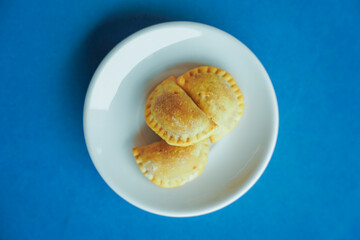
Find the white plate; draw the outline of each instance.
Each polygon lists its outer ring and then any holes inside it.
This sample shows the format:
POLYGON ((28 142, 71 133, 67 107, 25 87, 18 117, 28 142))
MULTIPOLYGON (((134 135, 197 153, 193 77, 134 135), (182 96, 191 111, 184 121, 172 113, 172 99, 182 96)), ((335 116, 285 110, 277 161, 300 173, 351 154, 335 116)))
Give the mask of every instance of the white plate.
POLYGON ((107 55, 98 68, 91 82, 86 97, 84 109, 84 130, 87 147, 96 169, 111 188, 126 201, 144 210, 160 215, 180 217, 202 215, 222 208, 239 198, 256 182, 265 169, 271 157, 276 142, 278 130, 278 106, 272 83, 260 62, 248 48, 232 36, 216 28, 197 23, 185 22, 170 22, 152 26, 135 33, 120 43, 107 55), (172 74, 177 76, 199 65, 212 65, 223 69, 232 74, 244 94, 245 108, 241 121, 233 131, 219 142, 211 146, 208 163, 203 172, 196 180, 177 188, 167 189, 156 186, 144 177, 138 168, 131 151, 134 146, 149 144, 159 139, 147 126, 144 119, 144 108, 147 98, 154 87, 162 80, 172 74))

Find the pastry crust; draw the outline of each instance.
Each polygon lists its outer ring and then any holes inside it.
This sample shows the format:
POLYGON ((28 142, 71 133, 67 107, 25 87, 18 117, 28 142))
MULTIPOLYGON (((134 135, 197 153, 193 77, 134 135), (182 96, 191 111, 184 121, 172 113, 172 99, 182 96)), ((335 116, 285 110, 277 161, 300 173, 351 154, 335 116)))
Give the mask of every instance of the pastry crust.
POLYGON ((225 71, 216 67, 206 66, 202 66, 189 71, 181 76, 177 80, 177 84, 188 94, 201 110, 203 110, 209 118, 215 122, 218 126, 214 133, 210 137, 211 142, 215 143, 232 130, 237 124, 239 122, 244 109, 244 98, 240 89, 231 75, 225 71))
POLYGON ((216 124, 206 116, 206 115, 176 83, 176 78, 171 76, 156 87, 154 91, 151 94, 145 106, 145 119, 150 128, 169 144, 176 146, 188 146, 207 138, 212 134, 216 127, 216 124))
POLYGON ((167 188, 177 187, 193 180, 201 174, 207 162, 209 149, 208 138, 198 143, 187 147, 180 147, 168 145, 165 141, 156 142, 147 146, 135 147, 132 150, 134 156, 139 168, 146 178, 147 178, 155 184, 162 187, 167 188))

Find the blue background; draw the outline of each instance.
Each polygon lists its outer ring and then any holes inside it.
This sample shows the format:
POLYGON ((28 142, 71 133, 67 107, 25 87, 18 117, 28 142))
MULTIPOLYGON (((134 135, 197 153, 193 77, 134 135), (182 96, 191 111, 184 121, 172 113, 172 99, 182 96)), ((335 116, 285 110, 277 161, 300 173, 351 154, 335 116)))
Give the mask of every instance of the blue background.
POLYGON ((359 131, 360 37, 360 1, 275 1, 269 2, 245 0, 241 1, 160 0, 156 1, 135 0, 47 1, 0 1, 0 108, 0 239, 188 239, 360 239, 360 233, 360 151, 359 131), (117 196, 98 175, 87 153, 82 130, 82 108, 87 87, 94 71, 107 52, 126 36, 142 28, 156 23, 175 20, 197 21, 217 27, 237 37, 255 53, 268 71, 278 97, 280 116, 279 137, 273 157, 265 173, 250 191, 231 205, 217 212, 194 218, 170 218, 154 215, 138 209, 117 196))

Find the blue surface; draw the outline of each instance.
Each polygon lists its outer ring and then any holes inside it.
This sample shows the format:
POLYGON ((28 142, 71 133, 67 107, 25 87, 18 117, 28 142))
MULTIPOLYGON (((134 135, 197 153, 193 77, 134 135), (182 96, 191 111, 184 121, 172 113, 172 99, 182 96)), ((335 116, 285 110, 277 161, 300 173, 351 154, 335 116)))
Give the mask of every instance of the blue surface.
POLYGON ((193 0, 175 1, 115 0, 99 1, 25 1, 0 1, 0 101, 1 105, 0 126, 0 239, 211 239, 360 239, 360 151, 359 106, 360 90, 360 4, 359 0, 314 2, 288 1, 205 1, 193 0), (225 30, 243 42, 256 54, 267 70, 273 82, 278 99, 280 114, 280 127, 278 141, 273 157, 265 173, 248 193, 225 209, 201 217, 177 219, 158 216, 140 210, 124 201, 109 188, 97 173, 87 153, 82 130, 82 109, 86 90, 92 75, 100 61, 113 46, 128 35, 146 26, 170 20, 184 20, 202 22, 225 30))

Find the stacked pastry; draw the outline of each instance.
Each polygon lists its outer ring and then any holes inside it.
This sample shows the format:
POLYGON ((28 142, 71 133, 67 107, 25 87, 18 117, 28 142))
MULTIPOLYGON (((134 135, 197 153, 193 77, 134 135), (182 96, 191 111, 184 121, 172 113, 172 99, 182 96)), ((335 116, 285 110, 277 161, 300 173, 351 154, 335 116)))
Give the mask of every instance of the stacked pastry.
POLYGON ((193 180, 201 174, 207 162, 209 149, 209 138, 211 143, 217 142, 234 128, 240 120, 244 107, 244 98, 238 86, 232 76, 224 70, 209 66, 203 66, 194 69, 177 78, 172 76, 165 80, 156 87, 149 97, 145 107, 145 120, 149 127, 164 140, 146 146, 136 147, 132 149, 133 154, 138 165, 143 174, 151 181, 157 185, 168 188, 180 186, 193 180))

